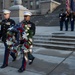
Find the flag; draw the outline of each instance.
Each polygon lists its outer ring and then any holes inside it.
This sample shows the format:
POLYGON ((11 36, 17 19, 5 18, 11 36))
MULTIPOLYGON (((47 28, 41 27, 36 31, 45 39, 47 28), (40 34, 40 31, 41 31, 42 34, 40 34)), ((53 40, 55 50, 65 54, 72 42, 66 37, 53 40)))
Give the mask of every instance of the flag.
POLYGON ((70 7, 73 12, 73 0, 70 0, 70 7))
POLYGON ((72 11, 75 11, 75 0, 71 0, 71 2, 70 6, 72 11))
POLYGON ((70 0, 66 0, 66 10, 70 11, 70 0))

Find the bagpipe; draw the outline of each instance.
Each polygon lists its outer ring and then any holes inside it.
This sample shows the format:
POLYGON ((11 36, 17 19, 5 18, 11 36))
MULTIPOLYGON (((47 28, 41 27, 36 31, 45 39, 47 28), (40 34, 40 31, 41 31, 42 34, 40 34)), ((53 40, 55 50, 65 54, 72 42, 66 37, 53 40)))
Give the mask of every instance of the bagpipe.
POLYGON ((33 44, 32 41, 33 32, 30 30, 31 25, 27 24, 29 25, 25 25, 21 23, 20 23, 16 25, 9 28, 8 27, 7 33, 6 42, 8 46, 8 49, 13 52, 15 52, 22 51, 20 52, 25 53, 29 52, 29 51, 32 47, 33 44))

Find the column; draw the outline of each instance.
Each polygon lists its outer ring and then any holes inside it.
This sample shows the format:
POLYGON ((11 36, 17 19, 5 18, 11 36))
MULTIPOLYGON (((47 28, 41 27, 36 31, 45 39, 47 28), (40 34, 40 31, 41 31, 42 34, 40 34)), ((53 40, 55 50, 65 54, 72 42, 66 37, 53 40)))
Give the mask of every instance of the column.
POLYGON ((15 20, 16 24, 17 23, 21 22, 24 18, 24 11, 29 10, 22 5, 22 0, 14 0, 14 5, 9 8, 11 11, 11 18, 15 20))
POLYGON ((36 0, 33 0, 33 8, 35 11, 36 7, 36 0))
POLYGON ((30 9, 30 0, 28 0, 28 9, 30 9))
POLYGON ((3 0, 3 9, 8 9, 10 7, 11 1, 12 0, 3 0))

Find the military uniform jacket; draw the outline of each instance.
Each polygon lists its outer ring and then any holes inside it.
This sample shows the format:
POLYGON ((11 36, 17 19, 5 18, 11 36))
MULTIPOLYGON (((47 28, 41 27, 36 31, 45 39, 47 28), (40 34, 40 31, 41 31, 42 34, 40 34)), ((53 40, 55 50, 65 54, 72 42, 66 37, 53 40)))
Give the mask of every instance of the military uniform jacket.
MULTIPOLYGON (((32 36, 36 35, 35 34, 35 32, 36 28, 34 23, 30 21, 26 21, 24 20, 20 23, 26 25, 30 25, 30 29, 33 33, 32 36)), ((20 40, 20 44, 23 44, 25 42, 22 40, 20 40)))
POLYGON ((13 20, 9 18, 10 19, 5 20, 7 19, 2 20, 1 24, 2 22, 1 27, 1 33, 0 37, 2 37, 2 41, 5 42, 6 40, 6 35, 8 28, 15 25, 15 24, 14 20, 13 20))
POLYGON ((65 22, 68 22, 69 20, 70 15, 65 14, 65 22))
POLYGON ((74 21, 75 19, 75 15, 72 13, 71 12, 69 18, 70 16, 70 21, 74 21))
POLYGON ((59 16, 60 21, 64 21, 65 15, 65 13, 60 13, 59 16))
POLYGON ((34 31, 33 32, 33 37, 35 34, 35 32, 36 28, 34 23, 30 21, 22 21, 23 24, 26 25, 30 24, 31 26, 30 30, 34 31))

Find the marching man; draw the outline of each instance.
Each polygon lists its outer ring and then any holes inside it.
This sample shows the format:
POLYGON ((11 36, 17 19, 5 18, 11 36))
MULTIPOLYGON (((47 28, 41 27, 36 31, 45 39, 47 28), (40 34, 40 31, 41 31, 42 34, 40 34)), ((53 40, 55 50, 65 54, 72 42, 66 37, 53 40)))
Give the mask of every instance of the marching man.
POLYGON ((15 57, 14 53, 10 53, 10 49, 9 51, 8 46, 6 42, 7 32, 8 28, 10 28, 10 27, 15 25, 15 24, 14 20, 10 19, 10 12, 12 11, 8 10, 4 9, 6 10, 3 10, 4 18, 4 20, 2 20, 1 25, 1 32, 0 39, 1 37, 4 44, 5 48, 4 61, 2 66, 0 67, 3 68, 4 68, 8 66, 8 62, 9 54, 13 57, 13 61, 16 60, 16 55, 15 57))
POLYGON ((25 49, 23 51, 23 56, 22 65, 18 71, 18 72, 22 73, 21 72, 25 71, 26 67, 26 64, 29 59, 29 65, 31 65, 32 64, 35 57, 32 55, 32 50, 33 44, 32 39, 35 34, 35 24, 34 23, 30 21, 30 18, 32 14, 30 11, 25 11, 24 14, 24 19, 21 23, 21 24, 25 31, 25 33, 21 33, 20 44, 24 49, 25 46, 25 49))

